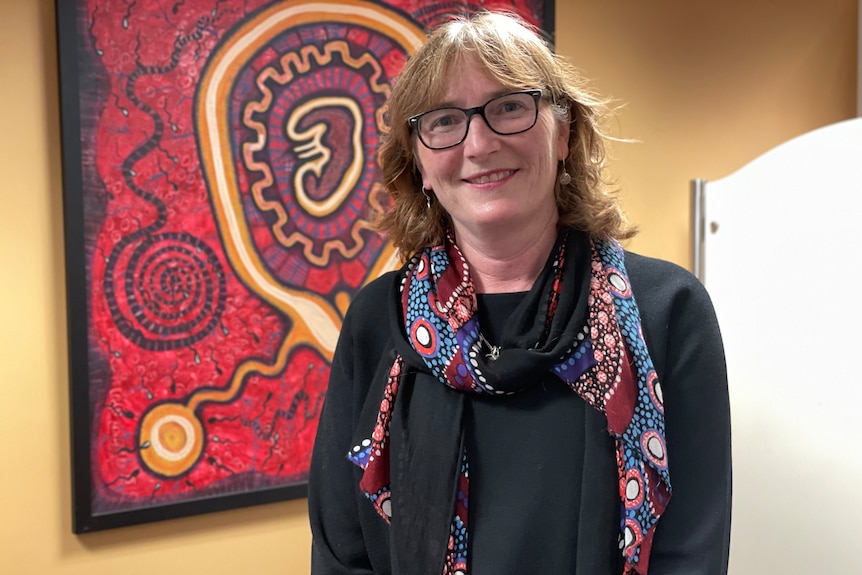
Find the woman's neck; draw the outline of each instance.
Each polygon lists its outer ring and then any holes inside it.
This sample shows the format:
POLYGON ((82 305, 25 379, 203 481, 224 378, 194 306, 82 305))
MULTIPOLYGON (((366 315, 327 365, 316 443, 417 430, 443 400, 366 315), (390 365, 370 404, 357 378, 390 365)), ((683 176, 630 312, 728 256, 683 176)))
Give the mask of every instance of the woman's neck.
POLYGON ((472 278, 477 293, 507 293, 529 291, 540 274, 556 241, 557 235, 556 221, 521 234, 506 233, 478 238, 468 235, 459 235, 456 229, 456 242, 470 266, 472 278))

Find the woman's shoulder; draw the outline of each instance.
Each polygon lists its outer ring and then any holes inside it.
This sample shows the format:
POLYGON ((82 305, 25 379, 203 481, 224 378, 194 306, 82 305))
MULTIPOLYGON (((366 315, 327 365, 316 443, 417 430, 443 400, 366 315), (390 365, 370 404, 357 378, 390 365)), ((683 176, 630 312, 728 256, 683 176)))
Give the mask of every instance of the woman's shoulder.
POLYGON ((657 281, 663 284, 686 286, 701 285, 698 279, 687 269, 671 261, 648 256, 625 250, 625 264, 627 273, 633 279, 652 282, 657 281))
POLYGON ((345 314, 333 360, 345 373, 350 373, 350 385, 362 388, 367 386, 380 358, 388 356, 392 347, 392 316, 397 304, 392 300, 397 280, 396 272, 387 272, 362 287, 352 300, 345 314))
POLYGON ((352 316, 360 315, 364 316, 373 312, 379 317, 382 312, 390 306, 393 291, 393 287, 400 272, 399 270, 385 272, 371 281, 360 289, 351 301, 346 314, 346 318, 352 316))
POLYGON ((632 289, 639 304, 649 302, 679 303, 681 299, 696 305, 705 305, 711 309, 712 305, 707 292, 701 281, 687 269, 673 262, 628 251, 625 251, 625 262, 626 270, 632 285, 632 289))
POLYGON ((390 315, 396 304, 395 297, 398 276, 400 272, 396 270, 383 273, 361 288, 353 298, 345 314, 342 329, 342 339, 349 337, 355 340, 360 340, 372 337, 375 341, 381 338, 381 333, 386 332, 391 324, 390 315))
POLYGON ((718 332, 715 311, 710 297, 703 283, 691 272, 675 263, 626 251, 625 256, 625 265, 631 284, 632 291, 643 319, 651 331, 664 331, 671 329, 678 335, 684 336, 693 332, 718 332))
POLYGON ((699 368, 685 367, 687 374, 700 373, 704 366, 713 366, 711 377, 720 379, 723 372, 723 348, 718 321, 709 294, 699 279, 686 269, 672 262, 627 252, 625 258, 625 264, 640 316, 642 330, 652 358, 661 379, 666 383, 671 383, 668 379, 679 378, 678 365, 685 365, 686 358, 699 358, 694 362, 699 368))

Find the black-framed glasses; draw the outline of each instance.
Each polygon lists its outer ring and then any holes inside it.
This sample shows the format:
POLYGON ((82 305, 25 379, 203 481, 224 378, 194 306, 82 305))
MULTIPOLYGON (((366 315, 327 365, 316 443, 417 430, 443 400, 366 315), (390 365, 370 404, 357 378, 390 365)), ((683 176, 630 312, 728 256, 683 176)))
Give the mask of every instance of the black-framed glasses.
POLYGON ((432 150, 440 150, 456 146, 463 142, 467 135, 471 118, 475 115, 481 116, 492 131, 501 135, 511 135, 527 131, 535 125, 538 117, 538 107, 542 92, 539 88, 509 93, 493 98, 482 105, 468 109, 453 107, 440 108, 412 116, 408 120, 409 127, 416 132, 423 145, 432 150))

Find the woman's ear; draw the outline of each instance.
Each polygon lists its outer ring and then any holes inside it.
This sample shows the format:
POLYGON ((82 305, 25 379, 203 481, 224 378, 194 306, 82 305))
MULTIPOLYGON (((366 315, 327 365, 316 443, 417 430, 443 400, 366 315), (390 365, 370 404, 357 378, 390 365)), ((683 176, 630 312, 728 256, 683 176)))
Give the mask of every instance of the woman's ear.
POLYGON ((413 164, 414 174, 415 179, 419 181, 423 189, 427 189, 430 190, 431 188, 426 186, 424 175, 420 162, 417 157, 414 156, 413 164))
MULTIPOLYGON (((567 121, 558 122, 559 129, 557 139, 557 161, 564 161, 569 155, 569 140, 571 128, 571 118, 567 121)), ((571 111, 568 112, 569 116, 571 115, 571 111)))

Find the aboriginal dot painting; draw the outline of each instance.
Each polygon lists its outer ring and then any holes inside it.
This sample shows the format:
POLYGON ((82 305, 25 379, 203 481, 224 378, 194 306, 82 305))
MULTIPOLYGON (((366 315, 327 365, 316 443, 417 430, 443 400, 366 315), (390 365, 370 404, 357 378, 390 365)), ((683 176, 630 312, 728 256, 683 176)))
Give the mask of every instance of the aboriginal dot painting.
POLYGON ((426 30, 452 16, 491 7, 513 10, 540 27, 550 29, 553 1, 420 2, 213 0, 72 0, 58 3, 63 122, 76 532, 87 531, 304 495, 312 445, 343 314, 359 288, 398 263, 392 248, 369 229, 372 211, 386 208, 375 152, 386 121, 386 101, 394 76, 423 41, 426 30))

